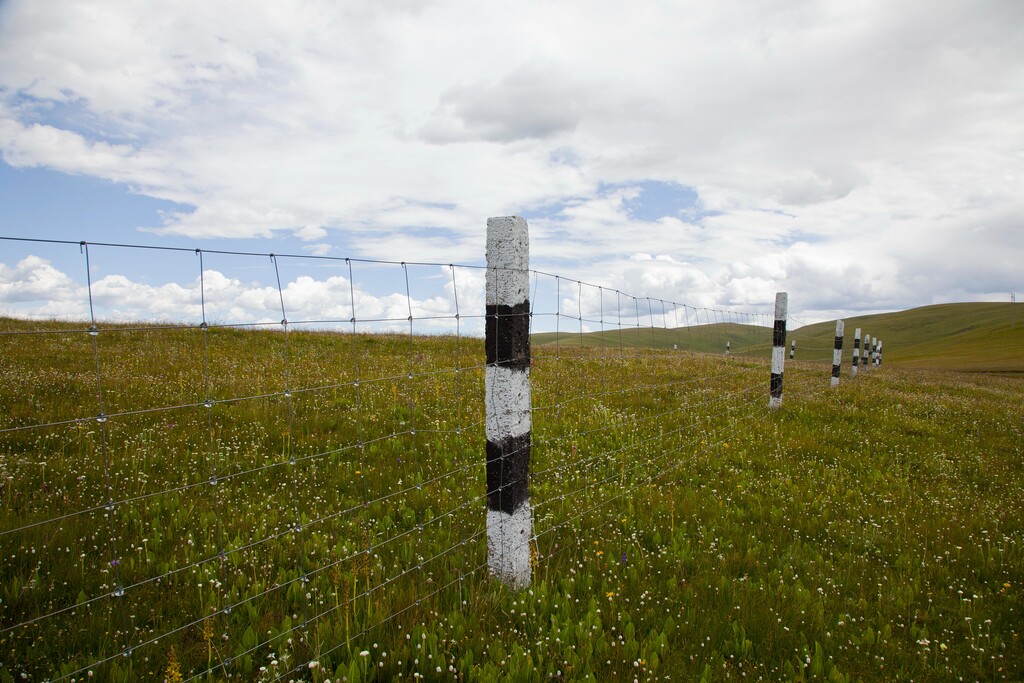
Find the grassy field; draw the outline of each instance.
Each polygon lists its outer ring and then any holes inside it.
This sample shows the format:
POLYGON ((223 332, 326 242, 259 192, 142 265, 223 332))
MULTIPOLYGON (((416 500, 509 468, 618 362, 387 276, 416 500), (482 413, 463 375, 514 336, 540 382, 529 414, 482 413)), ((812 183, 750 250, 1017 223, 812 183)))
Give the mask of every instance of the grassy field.
POLYGON ((94 337, 82 326, 1 320, 0 336, 0 680, 302 680, 306 681, 477 680, 1024 680, 1024 444, 1024 385, 1017 377, 904 370, 896 362, 830 389, 826 362, 788 363, 783 410, 767 411, 768 368, 762 359, 614 346, 538 345, 534 354, 534 441, 531 487, 537 537, 533 587, 517 594, 487 577, 484 529, 483 349, 481 340, 222 329, 102 327, 94 337))
MULTIPOLYGON (((844 353, 847 366, 850 362, 855 328, 884 341, 884 362, 903 368, 951 370, 969 372, 1024 373, 1024 304, 994 303, 955 303, 927 306, 899 312, 852 317, 845 320, 844 353)), ((681 349, 715 353, 725 350, 725 340, 731 340, 732 352, 767 357, 770 353, 770 336, 766 337, 764 328, 730 323, 713 323, 678 329, 627 329, 583 334, 571 333, 546 333, 534 335, 536 345, 551 345, 557 340, 561 345, 626 346, 666 349, 676 345, 681 349)), ((790 330, 788 339, 797 341, 797 358, 830 362, 835 331, 835 320, 790 330)))

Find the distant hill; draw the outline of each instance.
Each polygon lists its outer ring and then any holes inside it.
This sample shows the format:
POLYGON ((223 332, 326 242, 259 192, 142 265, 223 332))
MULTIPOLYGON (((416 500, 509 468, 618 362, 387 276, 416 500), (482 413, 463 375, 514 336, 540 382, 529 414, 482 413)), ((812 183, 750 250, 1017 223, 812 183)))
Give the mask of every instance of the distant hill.
MULTIPOLYGON (((851 363, 854 331, 858 327, 873 338, 880 338, 884 345, 883 364, 907 368, 938 369, 974 372, 1024 373, 1024 303, 1016 305, 1016 324, 1011 327, 1012 313, 1009 303, 954 303, 926 306, 904 311, 846 318, 843 354, 845 367, 851 363)), ((571 333, 542 333, 533 335, 532 342, 537 345, 564 344, 595 346, 619 346, 670 349, 675 345, 679 349, 717 353, 724 352, 726 339, 731 342, 732 353, 769 356, 771 343, 771 332, 768 328, 728 323, 673 329, 627 329, 583 334, 571 333)), ((796 340, 796 360, 831 361, 835 324, 835 320, 804 326, 787 334, 787 358, 790 341, 796 340)))
POLYGON ((668 329, 643 327, 587 333, 540 333, 532 335, 531 342, 535 345, 574 345, 640 348, 671 349, 675 347, 680 349, 712 353, 725 351, 726 340, 730 342, 732 353, 763 351, 769 355, 771 347, 771 332, 770 328, 730 323, 712 324, 668 329))

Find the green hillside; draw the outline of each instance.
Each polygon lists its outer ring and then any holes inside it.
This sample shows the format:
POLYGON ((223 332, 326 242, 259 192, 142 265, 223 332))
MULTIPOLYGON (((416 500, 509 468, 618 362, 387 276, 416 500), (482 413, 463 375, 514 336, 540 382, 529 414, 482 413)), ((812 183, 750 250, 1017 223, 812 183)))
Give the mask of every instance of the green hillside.
MULTIPOLYGON (((855 328, 884 342, 884 364, 917 369, 940 369, 976 372, 1024 372, 1024 304, 1017 304, 1015 326, 1009 303, 954 303, 927 306, 896 312, 847 318, 844 340, 844 365, 850 365, 855 328)), ((674 344, 681 349, 705 352, 722 352, 728 339, 733 352, 767 356, 770 351, 770 332, 767 328, 733 324, 714 324, 678 329, 630 329, 583 334, 573 333, 546 333, 533 335, 533 343, 542 346, 555 344, 568 345, 672 348, 674 344)), ((791 330, 787 337, 787 348, 795 339, 797 360, 831 362, 835 320, 791 330)))
POLYGON ((557 345, 671 349, 675 347, 680 349, 711 353, 725 351, 726 340, 730 342, 732 353, 763 351, 769 353, 771 346, 771 330, 765 327, 728 323, 719 323, 671 329, 657 328, 627 328, 590 333, 538 333, 531 337, 532 344, 540 346, 557 345))
MULTIPOLYGON (((847 318, 844 342, 844 358, 849 361, 855 327, 883 341, 884 363, 906 368, 951 370, 977 372, 1024 372, 1024 306, 1017 304, 1017 324, 1012 326, 1010 303, 955 303, 927 306, 898 312, 847 318)), ((798 357, 805 359, 828 359, 836 324, 831 321, 803 327, 789 337, 797 339, 798 357), (805 342, 807 354, 801 354, 801 341, 805 342)))

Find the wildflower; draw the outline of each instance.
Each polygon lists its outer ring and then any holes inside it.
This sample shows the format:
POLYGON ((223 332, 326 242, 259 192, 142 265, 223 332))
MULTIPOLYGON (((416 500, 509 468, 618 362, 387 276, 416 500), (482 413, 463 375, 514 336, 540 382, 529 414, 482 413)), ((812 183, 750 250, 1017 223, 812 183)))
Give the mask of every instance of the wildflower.
MULTIPOLYGON (((165 680, 169 683, 182 683, 183 679, 176 653, 174 646, 171 646, 168 655, 168 659, 165 674, 165 680)), ((93 674, 90 670, 89 675, 93 674)))
POLYGON ((370 652, 368 650, 364 650, 359 653, 360 658, 361 657, 365 657, 369 656, 370 652))

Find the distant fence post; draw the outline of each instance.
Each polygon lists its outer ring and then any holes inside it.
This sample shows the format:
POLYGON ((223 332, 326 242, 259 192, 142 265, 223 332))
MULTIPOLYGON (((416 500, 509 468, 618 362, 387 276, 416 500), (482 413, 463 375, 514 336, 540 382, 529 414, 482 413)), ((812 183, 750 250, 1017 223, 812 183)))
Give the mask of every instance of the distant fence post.
POLYGON ((795 356, 796 340, 794 339, 791 343, 790 356, 790 360, 793 360, 795 356))
POLYGON ((855 328, 854 339, 854 344, 852 354, 852 366, 851 375, 855 377, 857 375, 859 362, 860 348, 861 328, 855 328))
POLYGON ((845 332, 845 324, 843 320, 837 320, 836 324, 835 333, 833 355, 833 361, 831 379, 831 387, 839 386, 844 330, 845 332))
POLYGON ((877 365, 880 367, 882 364, 882 348, 883 342, 879 340, 878 344, 877 359, 877 365))
POLYGON ((865 333, 863 337, 863 347, 861 367, 866 373, 870 368, 871 352, 870 354, 871 346, 871 336, 865 333))
POLYGON ((727 340, 726 345, 725 354, 730 356, 730 350, 731 342, 727 340))
POLYGON ((879 361, 880 355, 881 342, 875 337, 873 344, 873 364, 876 368, 880 363, 879 361))
POLYGON ((785 355, 786 325, 788 310, 788 294, 780 291, 776 294, 775 307, 775 315, 773 333, 773 346, 771 362, 770 393, 769 405, 770 409, 778 409, 782 405, 783 382, 785 355))
POLYGON ((487 517, 488 565, 491 573, 513 588, 524 588, 531 583, 530 544, 534 536, 528 486, 531 434, 529 259, 528 225, 524 218, 512 216, 489 218, 487 222, 486 251, 486 317, 485 321, 486 375, 485 380, 487 517))

